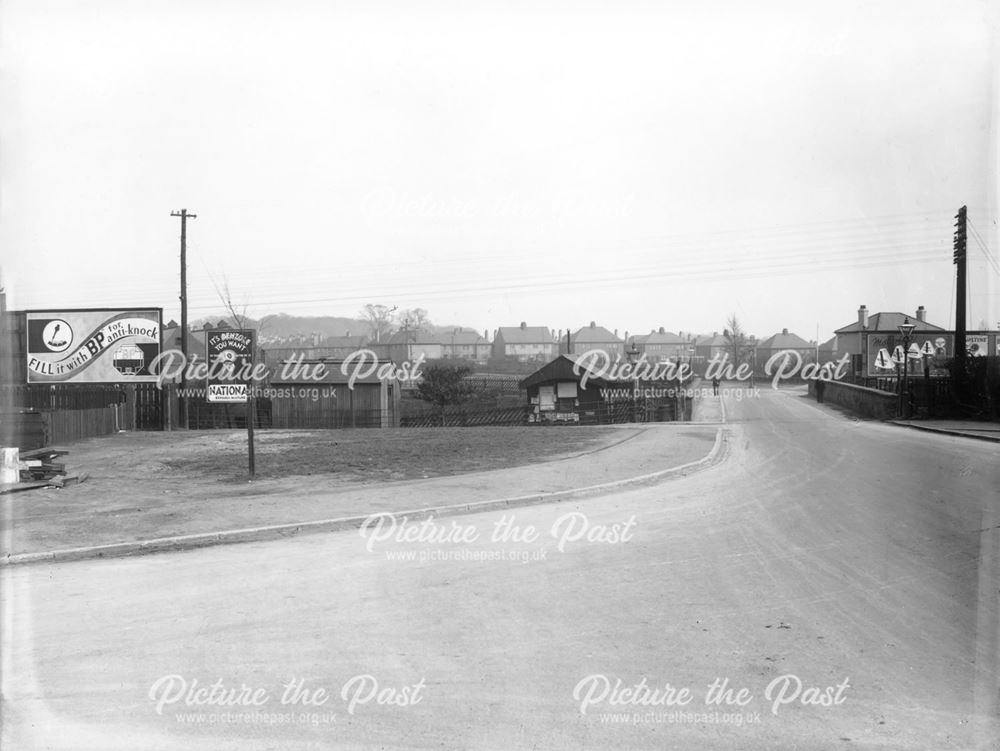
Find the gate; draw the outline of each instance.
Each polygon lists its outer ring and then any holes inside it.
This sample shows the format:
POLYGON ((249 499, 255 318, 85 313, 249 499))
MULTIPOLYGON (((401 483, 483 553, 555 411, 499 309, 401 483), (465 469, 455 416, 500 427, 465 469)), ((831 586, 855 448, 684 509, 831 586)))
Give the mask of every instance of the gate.
POLYGON ((129 396, 134 400, 133 409, 136 430, 164 430, 164 391, 154 383, 136 384, 129 389, 129 396))

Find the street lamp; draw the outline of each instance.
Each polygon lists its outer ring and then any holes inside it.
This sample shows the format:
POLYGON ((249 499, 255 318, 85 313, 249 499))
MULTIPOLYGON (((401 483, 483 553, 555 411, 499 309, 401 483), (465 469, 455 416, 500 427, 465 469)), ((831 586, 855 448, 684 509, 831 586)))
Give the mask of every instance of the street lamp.
POLYGON ((640 352, 634 339, 633 339, 626 353, 628 361, 633 367, 633 422, 638 422, 638 410, 639 384, 638 373, 635 367, 640 355, 640 352))
POLYGON ((904 321, 898 328, 903 338, 902 349, 903 378, 901 394, 901 399, 904 400, 900 409, 901 414, 908 420, 910 416, 909 394, 908 390, 909 350, 910 338, 916 326, 911 322, 907 316, 904 321))

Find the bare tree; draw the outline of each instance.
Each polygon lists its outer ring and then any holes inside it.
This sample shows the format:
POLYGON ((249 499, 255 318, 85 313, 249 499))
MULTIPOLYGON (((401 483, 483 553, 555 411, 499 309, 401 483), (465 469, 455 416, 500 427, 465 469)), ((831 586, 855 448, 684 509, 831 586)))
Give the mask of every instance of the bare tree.
POLYGON ((368 303, 361 310, 361 316, 367 320, 371 334, 376 343, 380 343, 382 337, 387 335, 391 332, 393 314, 397 309, 395 306, 391 308, 385 305, 368 303))
POLYGON ((241 329, 256 328, 259 337, 265 328, 267 321, 275 316, 265 316, 255 322, 248 314, 249 305, 245 304, 240 305, 234 302, 227 277, 223 276, 221 285, 213 279, 213 284, 226 311, 233 324, 234 328, 241 329))
POLYGON ((412 335, 427 329, 430 323, 427 310, 418 307, 401 311, 397 316, 400 329, 407 332, 412 335))
POLYGON ((221 287, 213 279, 213 283, 220 298, 235 328, 240 329, 248 328, 247 323, 249 319, 248 312, 248 305, 244 304, 241 306, 234 302, 227 278, 223 277, 221 287))
POLYGON ((724 337, 726 341, 726 351, 733 366, 737 367, 747 359, 753 348, 748 336, 734 313, 727 319, 727 325, 724 331, 724 337))

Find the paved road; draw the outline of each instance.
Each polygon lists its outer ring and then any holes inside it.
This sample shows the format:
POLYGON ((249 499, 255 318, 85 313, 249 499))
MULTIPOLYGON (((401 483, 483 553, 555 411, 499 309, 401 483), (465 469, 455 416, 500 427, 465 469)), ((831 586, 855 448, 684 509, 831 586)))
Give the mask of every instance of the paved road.
POLYGON ((760 398, 726 401, 732 439, 726 462, 696 475, 603 498, 448 519, 422 530, 397 520, 396 535, 435 536, 436 540, 393 541, 388 523, 368 534, 346 533, 112 561, 94 561, 9 569, 4 574, 3 748, 131 749, 466 748, 844 749, 849 748, 997 748, 998 586, 1000 579, 1000 463, 996 445, 849 419, 793 392, 761 390, 760 398), (705 704, 708 685, 722 683, 743 706, 705 704), (506 520, 509 534, 538 532, 538 540, 490 540, 506 520), (282 694, 290 680, 323 694, 282 694))

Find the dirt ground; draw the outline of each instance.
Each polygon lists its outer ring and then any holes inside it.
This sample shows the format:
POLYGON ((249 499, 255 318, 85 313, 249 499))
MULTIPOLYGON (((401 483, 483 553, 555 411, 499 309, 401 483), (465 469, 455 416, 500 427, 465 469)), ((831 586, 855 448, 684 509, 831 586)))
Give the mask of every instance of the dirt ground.
POLYGON ((246 431, 232 430, 122 433, 72 444, 64 460, 69 474, 89 474, 85 482, 61 489, 46 488, 1 495, 0 555, 57 550, 139 540, 403 510, 583 487, 660 470, 702 458, 711 447, 715 430, 642 428, 633 426, 495 427, 304 431, 259 431, 255 437, 257 478, 248 480, 246 431), (513 467, 526 468, 518 473, 496 474, 513 467))
MULTIPOLYGON (((619 429, 599 427, 583 430, 539 426, 525 427, 413 428, 380 430, 354 429, 319 431, 258 431, 255 435, 256 478, 262 480, 296 476, 322 475, 324 482, 363 484, 399 480, 421 479, 524 465, 598 449, 627 437, 619 429)), ((247 479, 247 437, 245 431, 204 431, 182 435, 186 439, 169 441, 169 457, 163 456, 163 446, 155 436, 180 434, 132 434, 140 439, 130 450, 143 465, 160 463, 169 471, 183 474, 187 478, 209 478, 221 483, 247 479)))

